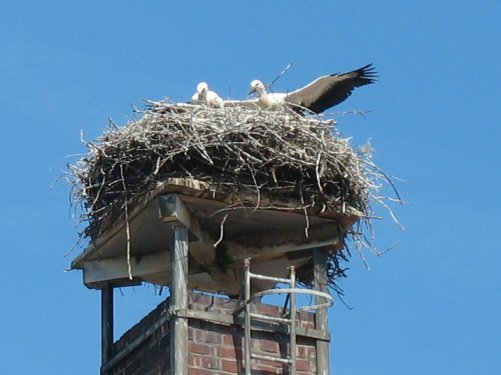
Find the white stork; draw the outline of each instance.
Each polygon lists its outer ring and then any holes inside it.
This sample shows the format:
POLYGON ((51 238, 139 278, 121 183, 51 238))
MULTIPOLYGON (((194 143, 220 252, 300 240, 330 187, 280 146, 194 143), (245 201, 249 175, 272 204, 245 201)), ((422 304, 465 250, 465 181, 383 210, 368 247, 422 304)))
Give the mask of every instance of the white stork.
POLYGON ((287 103, 292 104, 294 109, 300 112, 305 108, 314 113, 321 113, 329 108, 342 102, 348 98, 356 87, 374 83, 377 76, 372 64, 367 65, 354 71, 338 74, 338 73, 320 77, 306 86, 290 93, 267 93, 264 84, 258 80, 252 80, 249 94, 253 93, 257 93, 259 103, 262 107, 267 108, 282 103, 287 103))
POLYGON ((218 94, 213 91, 209 90, 207 82, 200 82, 197 86, 197 91, 192 97, 190 103, 195 104, 203 104, 207 105, 211 107, 221 108, 224 106, 224 102, 222 98, 218 94))

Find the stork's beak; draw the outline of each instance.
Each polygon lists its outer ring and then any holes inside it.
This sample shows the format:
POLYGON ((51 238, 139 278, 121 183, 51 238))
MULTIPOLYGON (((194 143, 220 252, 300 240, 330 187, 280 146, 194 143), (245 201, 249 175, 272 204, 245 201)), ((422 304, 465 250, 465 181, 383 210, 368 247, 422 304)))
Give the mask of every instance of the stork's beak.
POLYGON ((248 96, 250 96, 257 93, 257 89, 255 87, 251 87, 248 93, 248 96))

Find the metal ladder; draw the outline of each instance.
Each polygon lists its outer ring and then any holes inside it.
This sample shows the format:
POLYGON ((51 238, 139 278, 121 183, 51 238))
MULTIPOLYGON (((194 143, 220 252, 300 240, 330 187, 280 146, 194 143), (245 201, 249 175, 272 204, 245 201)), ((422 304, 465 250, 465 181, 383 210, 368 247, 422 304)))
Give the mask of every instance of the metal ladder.
MULTIPOLYGON (((245 272, 244 281, 244 297, 243 306, 238 311, 244 310, 245 314, 245 375, 251 375, 252 359, 259 359, 284 363, 289 365, 289 375, 296 375, 296 315, 297 311, 326 309, 333 305, 333 297, 328 293, 320 291, 296 287, 295 266, 289 266, 290 273, 289 278, 281 278, 255 274, 250 271, 250 259, 245 259, 244 268, 245 272), (251 319, 274 323, 283 324, 290 326, 289 331, 290 342, 289 349, 289 354, 286 358, 271 356, 260 355, 252 353, 251 336, 252 326, 251 319), (289 300, 289 318, 270 316, 251 312, 251 304, 254 298, 260 297, 271 294, 288 294, 286 301, 289 300), (250 288, 252 279, 262 280, 288 284, 290 288, 275 288, 251 294, 250 288), (323 302, 301 307, 296 307, 296 294, 305 294, 323 299, 323 302)), ((286 306, 283 307, 285 312, 286 306)))
POLYGON ((289 365, 289 375, 296 375, 296 292, 295 267, 290 265, 290 275, 288 279, 256 274, 250 271, 250 259, 245 259, 244 267, 245 271, 244 282, 245 327, 245 375, 251 375, 251 359, 259 359, 284 363, 289 365), (251 322, 252 318, 262 321, 283 324, 290 326, 289 331, 290 342, 289 349, 289 356, 285 358, 274 356, 259 355, 251 352, 251 333, 252 329, 251 322), (253 299, 262 296, 275 293, 289 293, 290 299, 289 318, 272 316, 251 312, 251 304, 253 299), (251 295, 250 287, 252 279, 256 279, 281 283, 288 284, 290 288, 284 289, 271 289, 256 293, 251 295))

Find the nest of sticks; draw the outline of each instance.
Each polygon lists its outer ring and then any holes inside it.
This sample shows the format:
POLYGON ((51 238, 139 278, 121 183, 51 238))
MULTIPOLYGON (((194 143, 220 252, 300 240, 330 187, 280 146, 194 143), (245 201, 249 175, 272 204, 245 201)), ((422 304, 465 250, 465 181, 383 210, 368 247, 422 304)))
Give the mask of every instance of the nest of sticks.
MULTIPOLYGON (((73 200, 82 206, 82 219, 86 224, 82 238, 96 238, 124 216, 126 207, 131 207, 168 178, 191 178, 207 182, 223 193, 235 194, 242 193, 301 201, 305 208, 316 207, 343 212, 348 207, 358 210, 366 222, 370 220, 371 212, 370 204, 386 178, 372 162, 370 153, 355 149, 349 144, 349 140, 340 136, 335 127, 335 121, 314 116, 302 116, 284 106, 271 110, 239 106, 222 108, 211 108, 203 106, 188 106, 180 108, 168 103, 156 103, 140 113, 139 118, 121 127, 112 124, 95 142, 85 142, 89 153, 68 167, 73 200)), ((331 284, 338 292, 335 280, 346 275, 340 261, 350 256, 347 247, 330 255, 328 267, 331 284)), ((305 266, 303 271, 298 270, 298 279, 305 283, 311 282, 311 274, 305 266)), ((351 230, 347 236, 359 236, 358 230, 351 230)))

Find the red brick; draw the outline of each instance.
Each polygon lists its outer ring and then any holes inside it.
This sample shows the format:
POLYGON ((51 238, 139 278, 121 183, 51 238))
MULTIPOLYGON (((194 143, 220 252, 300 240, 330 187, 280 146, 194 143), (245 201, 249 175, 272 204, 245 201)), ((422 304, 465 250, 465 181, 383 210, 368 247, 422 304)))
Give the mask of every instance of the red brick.
POLYGON ((225 345, 229 345, 233 346, 235 343, 235 341, 233 335, 223 335, 222 339, 222 343, 225 345))
POLYGON ((189 355, 188 358, 188 366, 190 367, 194 367, 198 365, 197 356, 193 355, 189 355))
POLYGON ((211 347, 208 345, 203 343, 189 342, 189 352, 191 353, 195 353, 207 355, 211 354, 211 347))
POLYGON ((261 314, 270 315, 274 316, 278 314, 278 309, 280 309, 276 306, 271 305, 267 305, 255 304, 257 312, 261 314))
POLYGON ((202 307, 204 307, 200 305, 208 305, 212 303, 211 298, 212 297, 200 294, 191 294, 190 297, 190 302, 190 308, 202 307), (191 306, 191 305, 195 305, 193 306, 191 306))
POLYGON ((296 361, 296 367, 298 371, 313 371, 315 367, 314 361, 300 359, 296 361))
POLYGON ((197 367, 199 367, 207 369, 219 369, 220 365, 220 362, 218 358, 211 356, 206 356, 195 354, 191 354, 190 357, 189 362, 192 366, 197 367))
POLYGON ((188 370, 188 374, 191 375, 212 375, 216 374, 216 372, 209 370, 201 368, 189 368, 188 370))
POLYGON ((215 332, 209 331, 198 330, 195 334, 195 338, 193 341, 200 343, 202 342, 205 343, 217 344, 221 343, 221 336, 220 334, 215 332))
POLYGON ((217 355, 222 358, 227 359, 236 359, 238 355, 240 358, 242 355, 242 349, 240 348, 235 348, 233 345, 232 347, 226 346, 218 346, 217 349, 217 355))
POLYGON ((279 368, 260 365, 259 365, 254 366, 253 364, 253 369, 252 374, 255 375, 264 375, 279 374, 283 374, 282 366, 279 368))
POLYGON ((316 357, 315 356, 315 351, 314 347, 310 346, 302 345, 298 345, 297 348, 297 357, 300 358, 308 359, 316 357))
POLYGON ((310 320, 312 319, 308 320, 302 320, 299 322, 299 326, 304 329, 313 329, 315 328, 315 324, 314 320, 310 320))
POLYGON ((193 341, 194 341, 198 330, 195 328, 189 326, 188 329, 188 340, 193 341))
POLYGON ((283 364, 283 363, 276 361, 271 361, 263 360, 259 359, 261 360, 257 360, 257 364, 258 363, 260 367, 267 367, 278 368, 282 368, 283 364))
POLYGON ((274 353, 279 353, 279 344, 276 342, 271 341, 267 340, 260 340, 260 349, 265 352, 274 353))
POLYGON ((235 373, 238 373, 239 369, 239 367, 237 361, 234 361, 222 360, 222 364, 221 369, 224 371, 235 373))
POLYGON ((296 354, 298 358, 306 358, 308 355, 308 351, 307 347, 300 345, 298 345, 296 354))

